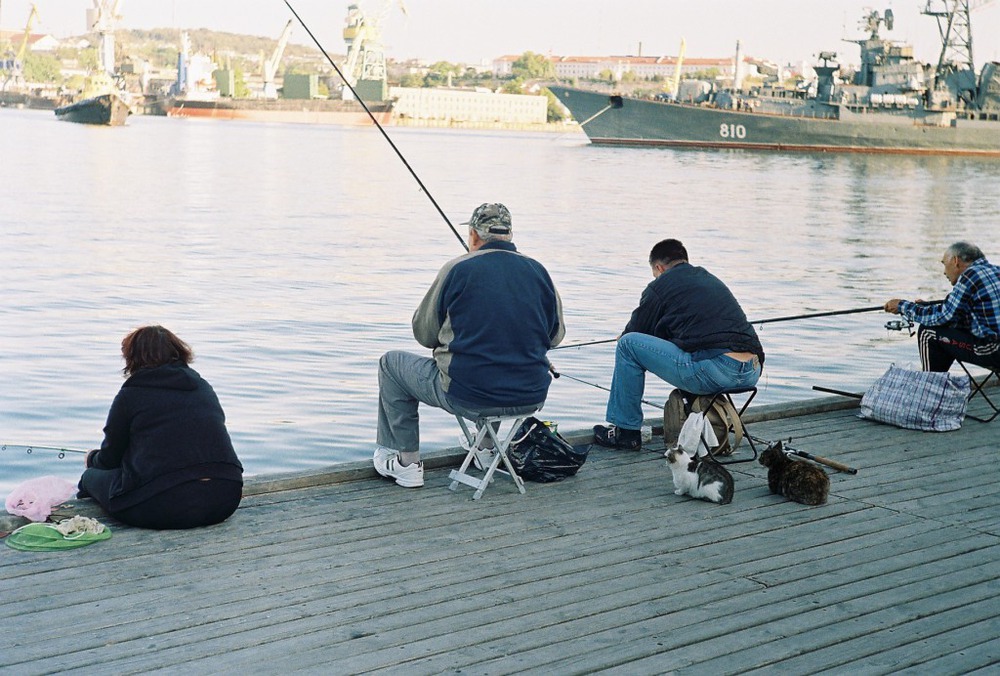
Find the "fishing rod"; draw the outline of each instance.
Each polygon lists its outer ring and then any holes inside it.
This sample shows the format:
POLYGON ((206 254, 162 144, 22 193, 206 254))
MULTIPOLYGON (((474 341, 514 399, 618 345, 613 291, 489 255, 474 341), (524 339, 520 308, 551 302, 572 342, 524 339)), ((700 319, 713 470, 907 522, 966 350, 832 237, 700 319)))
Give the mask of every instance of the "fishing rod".
MULTIPOLYGON (((771 318, 754 321, 749 321, 750 324, 757 325, 789 321, 812 318, 844 315, 877 311, 884 311, 884 305, 861 308, 804 314, 783 317, 771 318)), ((572 348, 615 342, 619 339, 614 338, 562 345, 551 348, 554 350, 572 348)))
MULTIPOLYGON (((885 311, 885 305, 875 306, 845 310, 813 313, 767 319, 749 322, 755 325, 759 324, 774 323, 802 319, 862 313, 877 311, 885 311)), ((903 328, 901 324, 897 326, 897 322, 906 320, 894 320, 886 323, 886 329, 899 330, 903 328)), ((940 303, 944 300, 934 300, 932 301, 915 301, 920 305, 926 305, 940 303)))
POLYGON ((844 472, 854 475, 858 474, 858 469, 854 468, 842 463, 821 456, 817 456, 804 451, 786 447, 784 453, 788 456, 797 456, 844 472))
MULTIPOLYGON (((825 465, 837 470, 849 473, 856 476, 858 469, 828 458, 814 455, 805 451, 801 451, 783 443, 782 450, 786 456, 795 456, 803 458, 819 464, 825 465)), ((751 435, 751 439, 756 443, 768 446, 772 445, 770 441, 751 435)), ((791 443, 792 439, 788 438, 786 443, 791 443)))
POLYGON ((749 322, 754 325, 773 323, 803 319, 833 316, 880 311, 884 311, 884 305, 869 307, 835 311, 812 313, 783 317, 765 319, 763 320, 749 322))
POLYGON ((350 90, 354 97, 361 105, 370 118, 424 193, 455 235, 467 252, 468 246, 462 236, 454 226, 401 152, 352 85, 293 7, 288 0, 283 1, 344 83, 350 90))
POLYGON ((615 342, 620 338, 615 338, 598 340, 576 343, 561 345, 552 348, 550 349, 554 350, 583 347, 586 346, 615 342))
POLYGON ((68 453, 87 454, 87 450, 65 448, 59 447, 36 445, 2 444, 0 447, 0 452, 10 449, 23 449, 28 455, 32 454, 34 450, 57 451, 59 455, 58 456, 61 460, 68 453))

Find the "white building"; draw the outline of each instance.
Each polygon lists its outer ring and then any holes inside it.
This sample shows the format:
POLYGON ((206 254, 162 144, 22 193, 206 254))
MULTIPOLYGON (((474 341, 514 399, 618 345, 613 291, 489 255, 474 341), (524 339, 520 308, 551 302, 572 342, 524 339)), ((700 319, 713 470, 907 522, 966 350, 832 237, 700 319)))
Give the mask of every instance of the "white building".
POLYGON ((496 93, 486 90, 391 87, 389 97, 395 99, 394 115, 420 120, 430 120, 477 123, 539 124, 545 123, 547 118, 548 99, 544 96, 536 96, 496 93))
MULTIPOLYGON (((60 46, 60 42, 50 34, 30 33, 27 39, 27 50, 33 52, 52 52, 60 46)), ((24 35, 23 31, 0 31, 0 44, 7 43, 11 46, 14 52, 18 51, 24 39, 24 35)))
MULTIPOLYGON (((671 56, 649 57, 627 56, 604 56, 600 57, 578 56, 549 56, 556 76, 561 79, 599 79, 602 73, 611 72, 619 81, 625 73, 632 73, 636 78, 649 79, 658 76, 665 79, 674 77, 677 67, 678 58, 671 56)), ((681 66, 681 76, 688 76, 696 72, 715 69, 724 77, 732 77, 734 73, 734 62, 732 58, 719 59, 715 58, 685 58, 681 66)), ((496 77, 510 77, 513 73, 513 65, 521 56, 507 55, 494 60, 493 65, 493 72, 496 77)))

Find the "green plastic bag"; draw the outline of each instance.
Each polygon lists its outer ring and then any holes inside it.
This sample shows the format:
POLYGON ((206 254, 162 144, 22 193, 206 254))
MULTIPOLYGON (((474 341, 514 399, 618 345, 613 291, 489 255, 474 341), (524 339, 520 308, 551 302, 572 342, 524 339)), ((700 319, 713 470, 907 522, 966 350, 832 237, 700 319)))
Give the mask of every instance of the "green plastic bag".
POLYGON ((105 540, 111 537, 111 531, 106 526, 101 533, 85 532, 68 536, 63 535, 53 524, 45 523, 29 523, 19 528, 8 535, 6 539, 6 544, 14 549, 22 551, 56 551, 81 547, 98 541, 105 540))

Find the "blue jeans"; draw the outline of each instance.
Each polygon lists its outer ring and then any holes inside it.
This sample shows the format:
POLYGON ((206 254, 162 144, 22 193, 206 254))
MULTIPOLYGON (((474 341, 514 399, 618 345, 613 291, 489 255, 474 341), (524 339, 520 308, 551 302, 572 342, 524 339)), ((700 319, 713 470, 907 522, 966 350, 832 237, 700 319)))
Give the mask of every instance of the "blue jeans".
POLYGON ((544 402, 523 406, 468 408, 450 400, 441 383, 441 375, 435 360, 403 351, 390 351, 383 355, 379 363, 379 401, 377 443, 382 446, 400 452, 419 452, 419 404, 424 403, 472 420, 481 416, 498 415, 518 415, 540 410, 544 402))
POLYGON ((608 422, 624 429, 639 430, 643 420, 641 405, 645 382, 645 372, 649 371, 675 387, 697 395, 713 394, 725 390, 753 387, 759 379, 761 368, 757 359, 745 362, 723 355, 710 359, 695 361, 691 355, 670 342, 653 336, 634 332, 623 335, 617 343, 614 372, 606 416, 608 422))

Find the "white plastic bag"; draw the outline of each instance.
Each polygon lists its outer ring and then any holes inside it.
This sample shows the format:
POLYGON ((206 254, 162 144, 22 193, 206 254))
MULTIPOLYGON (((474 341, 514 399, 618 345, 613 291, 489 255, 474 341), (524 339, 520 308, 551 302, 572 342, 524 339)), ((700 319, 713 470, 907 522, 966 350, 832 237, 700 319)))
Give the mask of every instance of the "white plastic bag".
POLYGON ((72 482, 53 476, 44 476, 25 481, 15 487, 8 496, 5 504, 7 512, 14 515, 25 517, 35 522, 45 521, 51 513, 53 507, 62 503, 76 494, 76 487, 72 482))
POLYGON ((697 456, 703 456, 708 454, 708 450, 719 445, 719 441, 714 429, 703 412, 690 413, 682 427, 678 439, 678 446, 687 452, 697 456))

